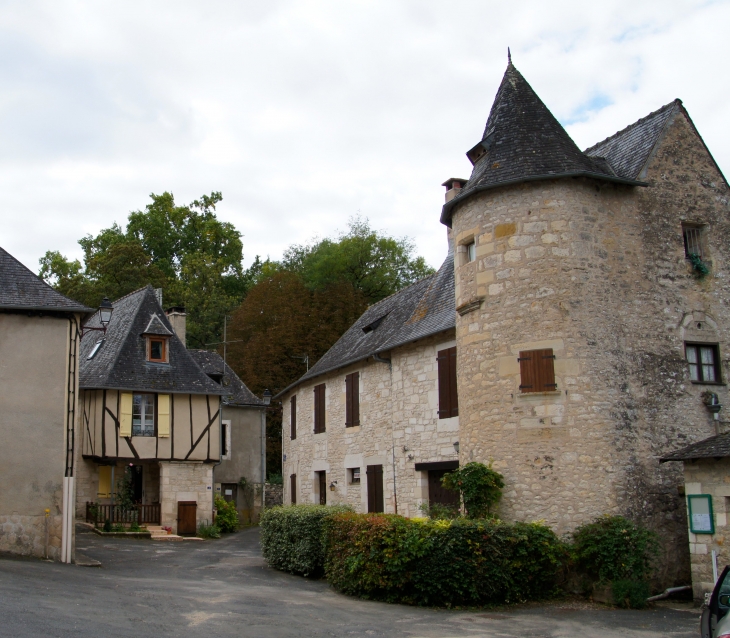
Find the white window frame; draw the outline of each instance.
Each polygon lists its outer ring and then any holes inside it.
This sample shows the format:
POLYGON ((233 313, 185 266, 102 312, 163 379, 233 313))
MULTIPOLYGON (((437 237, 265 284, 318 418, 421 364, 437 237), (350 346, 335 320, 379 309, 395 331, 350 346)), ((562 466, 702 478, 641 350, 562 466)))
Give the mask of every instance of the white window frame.
MULTIPOLYGON (((228 444, 223 446, 226 451, 226 454, 221 454, 221 461, 222 460, 231 460, 231 420, 222 420, 223 436, 224 442, 228 444)), ((224 451, 221 449, 221 453, 224 451)))
POLYGON ((155 410, 155 395, 151 393, 134 393, 132 407, 132 436, 141 436, 154 437, 156 433, 155 410), (135 413, 136 402, 135 401, 136 397, 151 397, 152 401, 151 411, 152 409, 151 419, 148 420, 149 415, 145 408, 146 402, 140 399, 140 411, 137 417, 135 413), (135 423, 136 418, 139 418, 139 423, 135 423))

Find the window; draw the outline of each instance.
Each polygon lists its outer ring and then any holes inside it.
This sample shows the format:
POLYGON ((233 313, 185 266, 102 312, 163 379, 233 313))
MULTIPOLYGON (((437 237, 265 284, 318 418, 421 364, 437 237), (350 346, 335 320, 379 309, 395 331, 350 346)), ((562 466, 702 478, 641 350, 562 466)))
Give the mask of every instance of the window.
POLYGON ((438 371, 438 386, 439 402, 438 415, 439 419, 449 418, 458 416, 458 400, 456 370, 456 347, 452 347, 444 350, 438 351, 437 355, 438 371))
POLYGON ((686 358, 689 364, 691 382, 702 383, 721 383, 721 377, 719 363, 718 346, 713 344, 685 344, 685 348, 686 358))
POLYGON ((693 253, 702 259, 704 257, 702 247, 702 227, 698 225, 683 224, 682 228, 685 254, 685 258, 689 258, 693 253))
POLYGON ((102 339, 96 342, 87 358, 87 360, 91 360, 98 352, 103 344, 105 340, 106 339, 102 339))
POLYGON ((319 505, 326 505, 327 501, 327 489, 326 472, 324 471, 315 472, 315 473, 318 484, 319 498, 319 505))
POLYGON ((520 378, 521 382, 519 388, 523 393, 554 391, 557 389, 554 373, 554 363, 555 357, 552 349, 542 349, 540 350, 523 351, 519 353, 518 361, 520 365, 520 378))
POLYGON ((314 387, 314 433, 322 433, 326 431, 325 424, 325 384, 320 384, 314 387))
POLYGON ((475 241, 473 241, 466 245, 466 262, 468 263, 472 262, 476 260, 476 246, 475 241))
POLYGON ((351 427, 360 425, 359 412, 359 372, 355 372, 345 376, 346 394, 346 414, 345 423, 346 427, 351 427))
POLYGON ((360 484, 360 467, 356 468, 351 468, 348 470, 349 476, 349 484, 360 484))
POLYGON ((292 505, 297 503, 296 491, 297 493, 296 486, 296 474, 292 474, 290 477, 290 501, 292 505))
POLYGON ((154 394, 134 394, 132 406, 132 436, 155 436, 155 431, 154 394))
POLYGON ((362 330, 365 334, 367 334, 377 329, 386 318, 389 314, 385 314, 363 327, 362 330))
POLYGON ((290 433, 291 439, 292 440, 296 439, 296 413, 297 415, 296 406, 296 394, 291 399, 290 433))
POLYGON ((163 363, 167 362, 167 340, 164 338, 158 338, 150 337, 148 340, 148 361, 153 362, 163 363))
POLYGON ((231 420, 223 420, 222 423, 223 424, 222 451, 221 460, 231 460, 231 420))

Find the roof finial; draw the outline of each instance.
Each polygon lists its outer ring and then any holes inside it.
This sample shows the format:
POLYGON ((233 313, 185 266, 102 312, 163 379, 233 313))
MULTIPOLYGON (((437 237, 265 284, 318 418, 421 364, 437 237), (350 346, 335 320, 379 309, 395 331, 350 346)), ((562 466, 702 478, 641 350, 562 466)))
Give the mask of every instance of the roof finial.
POLYGON ((510 65, 512 64, 510 48, 508 46, 508 65, 510 65))

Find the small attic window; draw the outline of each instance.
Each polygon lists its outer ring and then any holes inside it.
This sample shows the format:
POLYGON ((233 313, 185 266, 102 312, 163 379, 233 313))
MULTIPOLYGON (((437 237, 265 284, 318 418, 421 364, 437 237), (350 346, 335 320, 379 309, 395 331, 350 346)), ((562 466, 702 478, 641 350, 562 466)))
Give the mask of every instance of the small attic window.
POLYGON ((167 351, 167 339, 163 337, 148 337, 148 355, 147 359, 151 362, 164 363, 168 362, 167 351))
POLYGON ((386 314, 367 325, 362 328, 363 332, 367 334, 377 329, 388 315, 386 314))
POLYGON ((96 342, 86 360, 90 360, 94 358, 94 357, 98 352, 103 344, 105 340, 106 339, 102 339, 96 342))

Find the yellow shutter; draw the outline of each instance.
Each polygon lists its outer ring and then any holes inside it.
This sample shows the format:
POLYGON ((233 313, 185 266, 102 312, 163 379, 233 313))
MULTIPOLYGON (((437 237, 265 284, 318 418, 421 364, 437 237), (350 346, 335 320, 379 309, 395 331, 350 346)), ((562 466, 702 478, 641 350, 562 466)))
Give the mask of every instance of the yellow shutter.
POLYGON ((170 437, 170 395, 159 394, 158 397, 158 414, 157 433, 159 437, 170 437))
POLYGON ((121 396, 120 419, 120 436, 125 437, 132 437, 132 413, 133 395, 130 393, 122 393, 121 396))
POLYGON ((111 466, 99 466, 99 479, 98 498, 111 498, 111 466))

